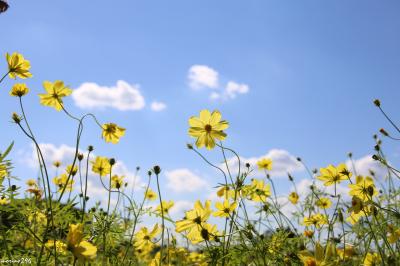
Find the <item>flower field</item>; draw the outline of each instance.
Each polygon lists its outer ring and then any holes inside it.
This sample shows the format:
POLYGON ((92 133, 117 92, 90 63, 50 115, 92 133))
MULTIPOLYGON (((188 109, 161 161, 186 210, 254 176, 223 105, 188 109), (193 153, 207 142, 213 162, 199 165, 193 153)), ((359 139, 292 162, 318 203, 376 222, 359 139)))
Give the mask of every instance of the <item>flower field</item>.
MULTIPOLYGON (((34 133, 24 101, 25 97, 37 97, 22 80, 32 78, 30 62, 21 53, 7 53, 1 69, 3 73, 0 83, 7 79, 12 81, 7 101, 17 101, 20 108, 11 115, 12 124, 3 130, 17 130, 32 142, 40 170, 37 178, 27 179, 24 188, 14 185, 13 161, 9 159, 14 146, 1 147, 0 164, 0 258, 10 264, 18 265, 18 259, 27 258, 35 265, 303 265, 307 266, 350 265, 400 265, 400 172, 385 156, 383 140, 390 146, 398 140, 391 132, 400 133, 399 129, 386 112, 378 99, 373 102, 384 121, 393 125, 391 130, 380 129, 380 133, 374 136, 375 145, 373 159, 385 169, 385 176, 378 176, 372 171, 366 176, 357 174, 357 169, 344 163, 311 169, 300 157, 296 161, 304 166, 312 182, 307 195, 300 194, 296 186, 295 177, 288 173, 286 198, 294 211, 288 216, 278 198, 274 178, 271 174, 275 161, 267 157, 261 159, 254 165, 242 160, 234 148, 225 146, 224 142, 234 130, 218 110, 193 110, 193 117, 188 117, 188 134, 194 142, 186 145, 195 159, 203 162, 205 167, 213 168, 218 174, 214 186, 218 189, 214 200, 196 201, 181 219, 173 219, 169 213, 175 203, 168 198, 168 189, 160 185, 162 166, 155 165, 145 173, 146 183, 141 194, 134 197, 127 188, 132 179, 113 173, 119 158, 110 158, 107 154, 92 156, 95 146, 81 147, 80 142, 86 123, 95 123, 99 133, 95 137, 117 146, 121 138, 129 138, 131 132, 113 122, 103 123, 102 118, 90 113, 79 115, 73 114, 63 100, 74 92, 60 80, 43 82, 43 92, 38 95, 40 104, 55 112, 63 119, 74 121, 76 127, 75 154, 69 164, 64 166, 59 160, 52 163, 57 172, 53 173, 47 163, 38 140, 39 131, 34 133), (101 182, 105 204, 92 204, 88 190, 88 180, 94 176, 101 182), (204 153, 205 149, 222 157, 223 164, 214 163, 204 153), (238 168, 232 168, 228 161, 228 154, 236 160, 238 168), (77 187, 81 190, 74 196, 70 193, 77 187), (117 196, 117 203, 112 205, 111 196, 117 196), (338 186, 349 188, 345 195, 338 186), (254 172, 260 173, 261 177, 253 177, 254 172), (151 184, 157 188, 152 191, 151 184)), ((347 159, 353 160, 351 152, 347 159)))

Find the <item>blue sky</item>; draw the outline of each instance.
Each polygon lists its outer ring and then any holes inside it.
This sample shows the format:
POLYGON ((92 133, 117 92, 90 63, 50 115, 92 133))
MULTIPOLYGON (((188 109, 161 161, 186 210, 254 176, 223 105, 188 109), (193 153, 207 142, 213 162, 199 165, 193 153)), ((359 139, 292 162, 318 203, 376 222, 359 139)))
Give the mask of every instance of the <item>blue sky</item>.
MULTIPOLYGON (((10 1, 10 10, 0 16, 2 28, 0 53, 18 51, 31 61, 33 78, 26 81, 32 92, 23 99, 33 128, 41 143, 73 146, 75 130, 74 121, 69 121, 64 114, 40 105, 36 94, 42 92, 42 81, 61 79, 75 90, 88 81, 110 89, 121 79, 139 91, 146 104, 141 110, 120 111, 114 108, 94 108, 90 110, 103 122, 113 121, 128 129, 120 145, 105 144, 99 137, 100 133, 92 121, 87 124, 82 140, 82 149, 91 144, 95 146, 96 154, 115 157, 133 171, 138 164, 145 171, 155 164, 159 164, 165 172, 186 168, 212 186, 222 180, 197 157, 185 148, 186 142, 193 141, 187 134, 188 118, 203 109, 218 109, 230 123, 226 145, 234 149, 245 158, 262 156, 274 149, 282 149, 294 156, 301 156, 310 167, 324 167, 329 163, 345 162, 347 152, 353 151, 356 160, 372 153, 373 141, 371 137, 380 127, 390 128, 373 104, 372 99, 380 98, 386 110, 396 122, 400 120, 396 107, 399 98, 400 66, 400 22, 398 1, 267 1, 173 1, 68 1, 10 1), (189 69, 196 65, 206 66, 218 73, 218 86, 211 88, 192 89, 188 77, 189 69), (213 91, 222 94, 229 81, 248 86, 247 93, 237 94, 235 98, 211 100, 210 95, 213 91), (164 102, 166 109, 156 112, 151 110, 152 101, 164 102)), ((29 142, 10 121, 11 112, 18 111, 17 100, 7 96, 14 81, 8 79, 0 86, 0 118, 1 130, 0 147, 5 147, 13 140, 17 143, 11 157, 15 162, 16 169, 14 173, 24 179, 33 177, 36 171, 25 163, 30 151, 29 142)), ((177 192, 169 195, 173 198, 191 201, 205 191, 199 190, 194 193, 177 192)), ((78 107, 72 97, 65 102, 68 110, 77 115, 88 111, 78 107)), ((386 151, 396 164, 398 149, 391 142, 386 151)), ((219 151, 204 152, 218 164, 222 160, 219 151)), ((298 171, 298 179, 305 178, 305 173, 298 171)), ((167 179, 163 178, 163 187, 167 190, 167 179)), ((285 182, 280 181, 280 189, 286 188, 285 182)), ((4 59, 0 69, 7 70, 4 59)))

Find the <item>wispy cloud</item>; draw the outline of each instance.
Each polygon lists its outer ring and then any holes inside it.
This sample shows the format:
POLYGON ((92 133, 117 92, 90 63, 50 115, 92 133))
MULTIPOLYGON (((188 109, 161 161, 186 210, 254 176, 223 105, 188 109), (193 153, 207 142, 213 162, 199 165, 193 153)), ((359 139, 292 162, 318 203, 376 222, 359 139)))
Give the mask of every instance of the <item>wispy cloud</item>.
POLYGON ((165 175, 166 175, 168 181, 167 186, 168 188, 175 192, 192 192, 200 190, 208 187, 208 183, 203 179, 186 168, 176 169, 171 171, 167 171, 165 175))
POLYGON ((150 109, 156 112, 157 112, 165 110, 167 106, 165 103, 157 101, 153 101, 151 104, 150 109))

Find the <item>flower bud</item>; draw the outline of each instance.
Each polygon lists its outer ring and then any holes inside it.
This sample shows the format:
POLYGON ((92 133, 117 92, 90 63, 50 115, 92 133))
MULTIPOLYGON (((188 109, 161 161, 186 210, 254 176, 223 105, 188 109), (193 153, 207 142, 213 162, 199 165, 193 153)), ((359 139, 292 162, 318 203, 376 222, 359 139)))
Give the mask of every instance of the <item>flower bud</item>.
POLYGON ((153 170, 156 175, 159 175, 161 171, 161 170, 160 166, 157 165, 153 167, 153 170))
POLYGON ((376 105, 374 106, 380 107, 381 104, 379 99, 376 99, 372 102, 376 105))
POLYGON ((110 158, 112 159, 109 159, 109 162, 111 166, 115 165, 116 161, 114 158, 110 158))
POLYGON ((390 135, 385 131, 386 130, 382 128, 379 130, 382 135, 386 136, 390 135))
POLYGON ((88 146, 88 151, 91 152, 94 150, 94 147, 91 145, 88 146))
POLYGON ((20 123, 22 119, 18 114, 14 112, 12 115, 12 120, 17 124, 19 124, 20 123))

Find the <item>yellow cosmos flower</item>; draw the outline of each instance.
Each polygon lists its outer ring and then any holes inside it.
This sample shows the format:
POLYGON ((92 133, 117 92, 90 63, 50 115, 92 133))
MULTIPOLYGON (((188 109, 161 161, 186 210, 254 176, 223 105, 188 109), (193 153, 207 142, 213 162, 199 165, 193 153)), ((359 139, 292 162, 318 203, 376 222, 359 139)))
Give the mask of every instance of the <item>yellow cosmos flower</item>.
POLYGON ((194 244, 201 243, 199 242, 206 241, 210 241, 214 240, 217 236, 218 235, 217 226, 206 223, 201 226, 191 230, 190 231, 187 235, 187 238, 194 244))
POLYGON ((110 174, 111 168, 111 166, 109 162, 109 159, 105 157, 97 156, 94 161, 90 162, 92 163, 92 171, 95 173, 99 174, 100 176, 104 176, 110 174))
POLYGON ((264 158, 260 160, 257 163, 259 170, 272 170, 272 160, 268 158, 264 158))
POLYGON ((21 97, 25 95, 29 92, 29 88, 23 83, 16 83, 18 84, 14 84, 14 85, 9 93, 11 95, 9 96, 21 97))
POLYGON ((31 187, 37 187, 37 184, 35 179, 28 179, 26 182, 27 185, 31 187))
POLYGON ((381 261, 381 257, 380 256, 378 253, 372 253, 368 252, 363 262, 364 264, 362 265, 367 266, 373 266, 380 265, 381 261))
POLYGON ((153 246, 153 242, 152 241, 161 231, 161 229, 158 224, 155 224, 152 230, 150 232, 147 227, 142 227, 135 235, 135 239, 134 246, 138 249, 145 249, 150 246, 150 247, 153 246))
POLYGON ((2 196, 0 199, 0 205, 6 205, 10 203, 10 202, 6 197, 2 196))
POLYGON ((237 206, 237 202, 230 203, 228 200, 224 200, 224 202, 223 203, 219 202, 216 202, 215 207, 218 209, 212 214, 216 217, 229 217, 231 213, 232 213, 236 210, 237 206))
POLYGON ((199 117, 192 116, 189 120, 190 127, 188 132, 191 137, 197 138, 196 145, 199 149, 204 146, 209 150, 215 148, 215 139, 221 140, 225 139, 227 135, 222 131, 229 127, 229 123, 223 119, 221 122, 221 113, 215 109, 211 114, 209 110, 202 110, 199 117))
POLYGON ((118 126, 117 124, 113 123, 107 123, 102 125, 102 138, 105 139, 106 142, 110 142, 114 144, 117 144, 122 136, 124 136, 125 132, 126 129, 118 126))
POLYGON ((53 167, 54 166, 57 168, 61 166, 61 162, 59 161, 54 161, 53 163, 53 167))
POLYGON ((16 52, 15 52, 11 55, 10 56, 7 52, 6 54, 6 58, 8 65, 9 77, 14 79, 17 77, 24 79, 27 78, 32 77, 32 75, 29 71, 31 66, 30 67, 30 63, 28 60, 24 59, 23 55, 16 52))
POLYGON ((72 165, 68 165, 66 169, 66 172, 69 176, 70 173, 73 177, 74 176, 76 175, 78 171, 78 167, 76 166, 72 167, 72 165))
MULTIPOLYGON (((67 255, 67 245, 61 241, 57 240, 55 241, 56 251, 58 254, 67 255)), ((54 248, 54 240, 49 240, 45 243, 45 247, 49 250, 53 250, 54 248)))
POLYGON ((318 266, 337 265, 336 261, 337 257, 336 248, 334 244, 330 242, 327 245, 325 249, 317 242, 315 246, 314 253, 314 254, 307 250, 299 251, 298 256, 303 263, 304 266, 318 266))
POLYGON ((291 203, 293 204, 297 204, 299 199, 299 196, 296 192, 292 192, 290 193, 288 198, 291 203))
POLYGON ((324 209, 325 209, 329 208, 332 204, 332 202, 327 198, 322 197, 320 198, 316 201, 316 205, 321 208, 324 209))
POLYGON ((305 226, 309 226, 313 225, 319 228, 324 225, 327 224, 328 224, 328 220, 327 216, 319 213, 312 215, 309 217, 304 217, 303 222, 303 223, 305 226))
POLYGON ((114 188, 119 189, 123 186, 124 180, 124 176, 113 175, 111 178, 111 187, 114 188))
POLYGON ((251 200, 257 202, 266 202, 268 196, 269 197, 271 194, 270 190, 270 186, 269 184, 265 184, 263 180, 253 179, 252 182, 251 186, 251 190, 250 195, 249 194, 251 200))
POLYGON ((67 96, 71 94, 72 90, 69 88, 65 86, 63 81, 58 80, 53 83, 48 81, 43 81, 43 86, 47 93, 45 94, 39 94, 40 100, 41 105, 52 107, 59 111, 63 108, 63 100, 62 98, 67 96))
POLYGON ((82 224, 70 224, 69 227, 69 231, 67 235, 67 243, 68 249, 72 251, 73 255, 78 259, 93 259, 95 258, 97 253, 97 249, 94 245, 87 241, 83 240, 83 228, 82 224))
POLYGON ((60 191, 64 190, 64 186, 66 191, 72 191, 73 189, 73 184, 76 182, 71 178, 68 179, 68 175, 65 173, 61 175, 52 179, 53 183, 58 187, 58 191, 60 191), (68 183, 67 184, 67 179, 68 181, 68 183))
POLYGON ((157 199, 157 195, 154 191, 149 188, 148 188, 147 192, 145 194, 145 198, 151 201, 153 201, 157 199))
POLYGON ((378 193, 373 180, 372 178, 367 176, 368 177, 357 176, 356 179, 356 184, 349 184, 350 191, 349 194, 353 196, 356 196, 365 202, 371 200, 374 195, 375 197, 378 193))
POLYGON ((161 205, 158 205, 156 209, 156 212, 160 215, 164 215, 164 216, 168 214, 170 209, 174 206, 174 203, 171 199, 170 201, 166 202, 168 201, 162 201, 162 207, 161 209, 161 205))
POLYGON ((327 166, 329 167, 324 168, 320 168, 320 176, 317 176, 317 180, 318 179, 325 182, 324 185, 327 186, 333 185, 339 183, 344 180, 348 180, 351 176, 351 174, 347 169, 345 164, 341 164, 336 167, 332 165, 327 166))
POLYGON ((193 229, 198 230, 198 228, 202 226, 207 221, 211 214, 211 201, 207 200, 203 206, 201 202, 198 199, 195 203, 194 208, 186 213, 184 219, 176 222, 176 232, 180 232, 193 229))

